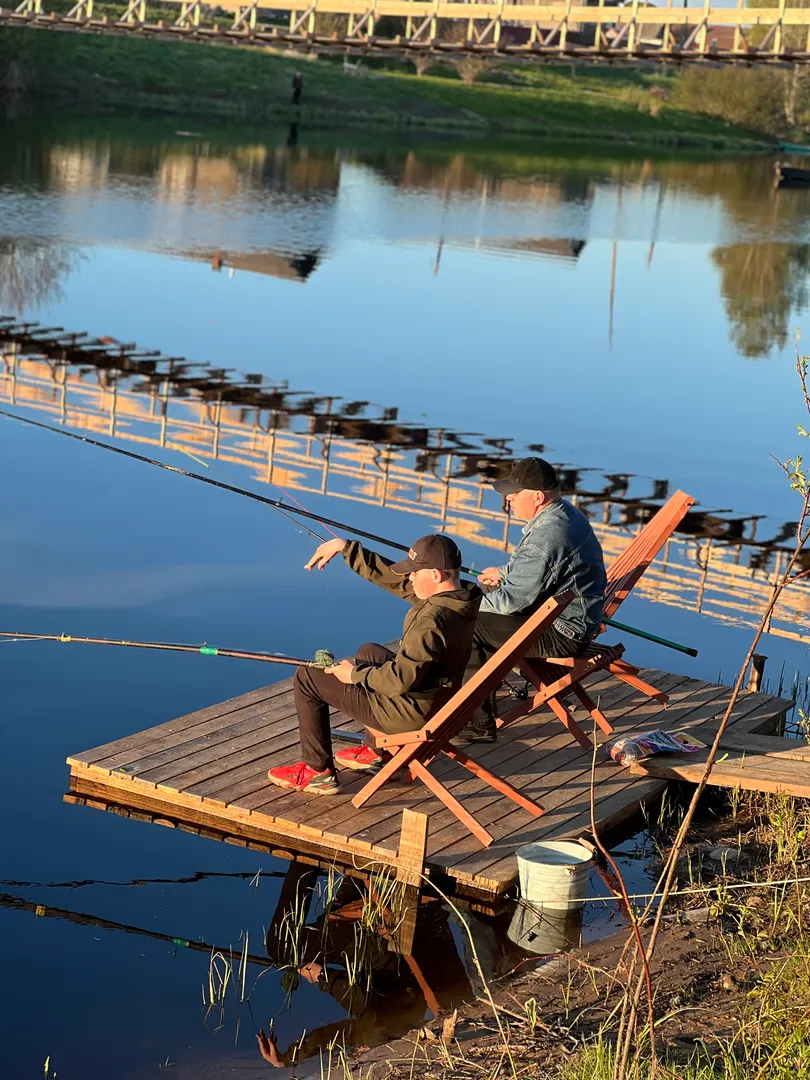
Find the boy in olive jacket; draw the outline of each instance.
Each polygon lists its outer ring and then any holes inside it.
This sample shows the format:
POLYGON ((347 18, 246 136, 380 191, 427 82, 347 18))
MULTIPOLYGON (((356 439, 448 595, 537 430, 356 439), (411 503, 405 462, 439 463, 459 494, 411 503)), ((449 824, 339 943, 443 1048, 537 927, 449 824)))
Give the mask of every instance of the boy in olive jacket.
POLYGON ((331 706, 362 723, 390 733, 418 730, 448 701, 461 684, 470 653, 482 593, 476 585, 460 582, 461 554, 456 544, 446 536, 430 535, 417 540, 404 560, 394 564, 357 543, 339 538, 321 544, 305 568, 323 568, 338 554, 342 554, 347 565, 362 577, 414 605, 405 619, 400 643, 396 653, 374 642, 361 647, 354 661, 344 660, 326 669, 299 667, 294 680, 294 696, 298 718, 302 760, 294 765, 271 768, 267 778, 278 786, 320 794, 334 794, 340 790, 334 763, 355 770, 376 769, 382 760, 373 748, 364 746, 332 753, 329 714, 331 706))

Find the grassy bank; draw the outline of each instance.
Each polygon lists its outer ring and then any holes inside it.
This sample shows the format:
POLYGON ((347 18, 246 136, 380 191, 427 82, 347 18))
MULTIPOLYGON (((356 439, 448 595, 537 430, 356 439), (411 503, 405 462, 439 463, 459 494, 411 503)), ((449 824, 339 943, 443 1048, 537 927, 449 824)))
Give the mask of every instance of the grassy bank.
MULTIPOLYGON (((710 796, 678 866, 678 892, 665 919, 651 973, 656 1024, 656 1067, 650 1062, 649 1041, 643 1033, 646 1008, 639 1019, 638 1042, 625 1067, 616 1069, 615 1046, 628 967, 627 931, 533 967, 528 957, 515 976, 490 983, 494 1006, 480 996, 475 1004, 459 1008, 452 1020, 452 1037, 444 1038, 446 1019, 440 1018, 398 1043, 358 1057, 350 1080, 374 1076, 406 1080, 422 1074, 441 1080, 476 1076, 509 1080, 700 1080, 797 1080, 810 1076, 810 939, 807 904, 810 899, 810 800, 738 791, 710 796)), ((678 818, 654 825, 651 834, 663 858, 678 818)))
POLYGON ((14 29, 0 31, 0 71, 14 64, 15 78, 33 96, 96 109, 132 107, 205 116, 240 116, 252 122, 295 118, 314 126, 374 126, 485 135, 510 134, 596 140, 663 147, 741 150, 767 145, 764 139, 727 123, 674 105, 674 82, 666 76, 627 70, 578 69, 508 65, 479 73, 476 83, 465 84, 451 66, 420 77, 407 70, 362 69, 365 74, 346 74, 341 61, 281 56, 252 49, 14 29), (290 83, 295 69, 304 72, 304 94, 300 111, 290 108, 290 83))

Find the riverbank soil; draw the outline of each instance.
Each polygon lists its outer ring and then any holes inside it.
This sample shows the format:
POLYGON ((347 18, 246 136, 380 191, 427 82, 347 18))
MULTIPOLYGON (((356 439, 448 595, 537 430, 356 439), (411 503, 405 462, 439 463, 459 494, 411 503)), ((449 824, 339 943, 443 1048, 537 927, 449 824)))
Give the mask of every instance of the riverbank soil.
POLYGON ((676 103, 676 79, 666 72, 590 67, 556 67, 511 63, 485 64, 471 73, 459 64, 441 63, 429 73, 417 77, 410 63, 363 61, 358 67, 344 68, 342 60, 238 47, 16 28, 0 29, 0 86, 35 99, 58 100, 59 105, 101 110, 125 107, 210 116, 239 115, 251 122, 282 118, 312 125, 373 126, 496 134, 503 133, 616 141, 656 146, 751 151, 771 145, 768 139, 676 103), (292 106, 292 79, 296 70, 303 73, 301 105, 292 106))
MULTIPOLYGON (((794 799, 746 794, 731 797, 718 817, 717 795, 706 806, 678 868, 677 893, 670 903, 652 965, 657 1054, 668 1075, 703 1080, 718 1077, 779 1080, 810 1075, 810 907, 810 841, 810 805, 794 799)), ((480 999, 451 1018, 439 1017, 407 1039, 354 1057, 356 1075, 396 1078, 493 1075, 574 1080, 608 1080, 630 953, 628 929, 490 986, 495 1008, 480 999)), ((648 1075, 648 1055, 642 1050, 640 1076, 648 1075)), ((639 1031, 646 1021, 646 1004, 642 1001, 639 1031)), ((647 942, 650 920, 641 932, 647 942)))

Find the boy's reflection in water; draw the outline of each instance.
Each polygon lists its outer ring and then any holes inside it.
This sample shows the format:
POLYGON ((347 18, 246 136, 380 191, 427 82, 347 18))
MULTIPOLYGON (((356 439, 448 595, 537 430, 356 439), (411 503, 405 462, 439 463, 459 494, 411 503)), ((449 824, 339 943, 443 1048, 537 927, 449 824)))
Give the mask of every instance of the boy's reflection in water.
MULTIPOLYGON (((358 924, 363 904, 363 884, 345 877, 338 887, 331 910, 300 929, 295 968, 282 975, 282 984, 289 993, 298 987, 302 979, 331 996, 348 1015, 343 1020, 313 1029, 309 1023, 303 1039, 295 1041, 282 1053, 272 1032, 260 1031, 257 1036, 261 1057, 277 1068, 287 1067, 330 1046, 377 1046, 422 1026, 426 1020, 482 993, 464 929, 452 925, 445 910, 437 901, 421 905, 411 958, 396 954, 384 937, 366 931, 358 924)), ((266 939, 267 954, 280 965, 290 962, 289 943, 296 933, 295 922, 308 917, 322 870, 293 862, 285 879, 266 939)), ((496 934, 493 920, 473 917, 475 942, 487 974, 507 970, 526 955, 511 944, 502 931, 496 934)))

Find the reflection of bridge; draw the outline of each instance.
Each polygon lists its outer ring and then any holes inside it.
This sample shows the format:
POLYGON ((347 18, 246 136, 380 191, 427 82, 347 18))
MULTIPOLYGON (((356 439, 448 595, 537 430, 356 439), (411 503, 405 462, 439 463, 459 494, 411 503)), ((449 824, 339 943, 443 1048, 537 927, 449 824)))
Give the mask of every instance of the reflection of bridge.
POLYGON ((773 8, 747 8, 738 0, 736 8, 715 7, 707 0, 702 7, 648 6, 638 0, 626 4, 520 3, 480 3, 407 0, 221 0, 216 5, 190 0, 123 0, 118 18, 94 17, 94 0, 77 0, 67 14, 43 9, 43 0, 22 0, 14 11, 0 9, 0 23, 104 33, 109 32, 259 46, 289 44, 316 51, 373 52, 403 55, 424 54, 580 58, 594 60, 652 60, 663 62, 742 60, 749 62, 807 62, 810 58, 810 9, 789 6, 782 0, 773 8), (290 13, 288 26, 259 21, 271 14, 290 13), (233 14, 231 25, 214 18, 214 11, 233 14), (318 16, 330 18, 329 32, 320 30, 318 16))
MULTIPOLYGON (((502 550, 509 546, 511 525, 488 481, 505 472, 516 454, 543 447, 513 447, 508 440, 483 439, 400 423, 395 409, 379 409, 371 416, 369 404, 290 391, 285 385, 267 386, 260 375, 228 379, 226 371, 89 339, 82 335, 48 334, 7 322, 0 330, 0 401, 50 414, 72 428, 181 451, 246 469, 255 481, 425 516, 437 527, 486 547, 502 550)), ((756 625, 786 557, 791 523, 767 539, 757 536, 758 518, 729 518, 695 510, 637 586, 640 595, 660 603, 705 613, 718 620, 741 625, 756 625)), ((590 516, 610 562, 669 494, 667 481, 645 481, 629 476, 602 475, 559 464, 566 494, 590 516)), ((802 581, 786 592, 772 619, 772 634, 810 643, 804 627, 810 610, 809 587, 802 581)))

